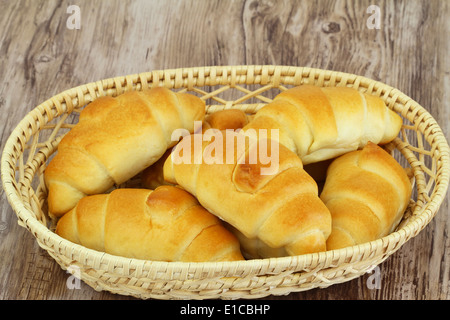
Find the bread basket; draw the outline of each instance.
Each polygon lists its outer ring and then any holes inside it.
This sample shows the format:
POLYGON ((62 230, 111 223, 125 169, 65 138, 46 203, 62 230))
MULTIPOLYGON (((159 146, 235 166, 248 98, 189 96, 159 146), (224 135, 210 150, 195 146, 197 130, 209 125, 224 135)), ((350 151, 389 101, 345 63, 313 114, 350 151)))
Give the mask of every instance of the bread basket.
POLYGON ((252 299, 265 297, 269 295, 282 295, 317 288, 321 288, 351 280, 370 271, 396 251, 407 241, 418 234, 431 221, 445 197, 449 181, 449 147, 440 127, 428 112, 416 102, 398 90, 380 82, 352 74, 303 67, 283 66, 224 66, 220 67, 200 67, 155 71, 103 80, 69 89, 47 100, 28 113, 15 129, 7 141, 2 155, 1 166, 2 183, 9 202, 17 216, 20 225, 28 229, 40 245, 65 270, 76 270, 83 281, 96 290, 105 290, 118 294, 144 299, 252 299), (346 86, 381 97, 389 107, 402 116, 404 123, 400 134, 390 145, 392 153, 403 166, 410 167, 414 177, 414 192, 402 221, 395 231, 382 239, 342 249, 298 256, 230 262, 200 263, 146 261, 115 256, 92 250, 72 243, 56 235, 46 213, 46 190, 43 181, 43 172, 63 135, 76 123, 79 113, 86 104, 101 96, 115 96, 130 90, 139 90, 156 86, 164 86, 177 91, 185 91, 196 95, 205 100, 208 112, 231 108, 238 108, 252 114, 270 101, 278 93, 291 87, 305 83, 321 86, 346 86))

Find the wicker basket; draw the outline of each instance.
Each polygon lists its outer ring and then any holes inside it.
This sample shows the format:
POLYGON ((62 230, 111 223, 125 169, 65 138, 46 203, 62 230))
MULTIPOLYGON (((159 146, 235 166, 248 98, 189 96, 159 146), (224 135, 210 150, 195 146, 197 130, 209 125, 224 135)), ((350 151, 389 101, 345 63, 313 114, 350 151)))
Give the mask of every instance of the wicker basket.
POLYGON ((8 200, 16 214, 20 225, 26 228, 36 237, 38 244, 52 256, 63 269, 76 271, 86 283, 96 290, 103 290, 144 299, 229 299, 260 298, 270 295, 283 295, 348 281, 366 273, 385 260, 411 238, 417 235, 430 221, 436 213, 446 194, 449 181, 449 147, 440 127, 425 109, 401 92, 382 83, 352 74, 301 67, 279 66, 229 66, 225 67, 203 67, 156 71, 109 79, 87 84, 62 92, 39 105, 26 116, 12 133, 5 146, 1 162, 1 177, 8 200), (391 143, 393 154, 400 163, 411 168, 414 175, 414 191, 408 208, 398 229, 382 239, 343 249, 291 257, 216 263, 195 263, 144 261, 105 254, 72 243, 56 235, 46 213, 46 190, 43 181, 43 172, 63 135, 76 123, 79 113, 86 104, 101 96, 115 96, 130 90, 139 90, 156 86, 164 86, 177 91, 184 91, 197 95, 206 101, 207 112, 230 108, 238 108, 252 114, 270 101, 279 92, 304 83, 320 86, 347 86, 381 97, 388 107, 400 114, 405 121, 398 138, 391 143))

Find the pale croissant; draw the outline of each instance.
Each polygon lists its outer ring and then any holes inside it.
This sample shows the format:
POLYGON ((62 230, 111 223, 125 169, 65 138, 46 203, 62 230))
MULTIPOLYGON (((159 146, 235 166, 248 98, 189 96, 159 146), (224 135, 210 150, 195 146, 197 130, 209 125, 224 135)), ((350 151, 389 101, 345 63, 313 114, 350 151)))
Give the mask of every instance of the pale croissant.
POLYGON ((193 196, 178 187, 170 186, 161 186, 153 191, 146 189, 116 189, 109 194, 87 196, 81 199, 76 206, 59 220, 56 229, 56 233, 70 241, 98 251, 129 258, 162 261, 177 261, 194 262, 243 260, 239 243, 236 237, 224 227, 221 221, 203 208, 193 196))
POLYGON ((83 196, 105 192, 115 185, 123 183, 155 162, 172 146, 178 141, 171 141, 172 132, 176 129, 183 128, 193 133, 194 121, 202 121, 205 114, 205 103, 199 98, 193 95, 173 92, 165 88, 155 88, 139 92, 135 91, 127 92, 116 97, 102 97, 95 100, 84 108, 80 115, 79 122, 64 136, 59 145, 57 154, 50 162, 44 173, 45 181, 48 191, 48 203, 50 216, 59 217, 74 207, 83 196))
POLYGON ((301 158, 304 165, 330 159, 362 147, 369 141, 378 144, 384 144, 393 140, 398 134, 402 125, 402 118, 386 106, 381 98, 346 87, 318 87, 310 85, 302 85, 285 91, 277 95, 272 102, 263 107, 255 114, 254 119, 243 129, 279 129, 279 142, 294 152, 301 158))
POLYGON ((240 233, 242 251, 246 257, 263 258, 274 255, 279 256, 296 255, 326 250, 326 240, 331 230, 331 217, 329 211, 319 198, 317 184, 303 169, 301 161, 297 155, 275 141, 249 138, 241 132, 222 132, 222 142, 219 135, 209 141, 204 138, 200 145, 200 154, 195 148, 197 138, 203 139, 197 134, 184 137, 176 147, 164 165, 164 176, 167 181, 181 186, 195 196, 202 206, 232 226, 240 233), (268 154, 274 155, 278 153, 278 159, 274 156, 272 164, 261 157, 258 151, 262 146, 267 146, 268 154), (236 141, 246 141, 245 145, 236 141))
POLYGON ((324 188, 320 197, 329 209, 332 216, 332 231, 327 241, 327 249, 331 250, 359 244, 378 239, 391 233, 400 221, 408 205, 412 190, 411 182, 406 172, 392 156, 376 144, 370 142, 362 150, 354 151, 339 157, 331 163, 328 169, 324 188))

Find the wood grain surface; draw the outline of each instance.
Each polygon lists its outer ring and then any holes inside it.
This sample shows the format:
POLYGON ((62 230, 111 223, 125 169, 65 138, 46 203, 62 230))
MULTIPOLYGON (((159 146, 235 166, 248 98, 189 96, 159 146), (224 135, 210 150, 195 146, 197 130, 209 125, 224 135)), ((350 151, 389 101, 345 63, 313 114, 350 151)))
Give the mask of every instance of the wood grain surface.
MULTIPOLYGON (((353 73, 381 81, 399 89, 425 107, 438 122, 449 139, 450 66, 449 62, 450 4, 449 0, 362 0, 275 1, 239 0, 94 0, 40 0, 20 1, 0 0, 0 77, 1 150, 17 123, 37 105, 61 91, 89 82, 111 77, 169 68, 220 65, 237 65, 264 64, 305 66, 353 73), (379 29, 370 28, 373 16, 368 8, 371 4, 380 9, 379 29), (72 28, 73 12, 67 9, 74 4, 80 9, 80 29, 72 28)), ((288 299, 299 300, 322 299, 355 299, 450 300, 450 241, 449 194, 433 220, 420 234, 411 240, 379 266, 380 287, 373 287, 372 274, 324 289, 316 289, 280 297, 270 296, 264 299, 288 299)), ((83 283, 79 289, 68 289, 67 284, 68 276, 36 242, 28 231, 17 224, 17 219, 1 188, 0 198, 0 300, 19 299, 40 300, 63 299, 134 299, 105 292, 97 292, 83 283)))

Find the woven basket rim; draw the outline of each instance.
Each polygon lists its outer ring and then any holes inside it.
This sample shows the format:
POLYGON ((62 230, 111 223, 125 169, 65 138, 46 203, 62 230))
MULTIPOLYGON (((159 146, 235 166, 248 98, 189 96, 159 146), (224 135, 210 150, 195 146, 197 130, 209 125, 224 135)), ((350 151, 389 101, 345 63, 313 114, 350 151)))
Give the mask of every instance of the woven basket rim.
POLYGON ((425 109, 412 99, 400 91, 381 82, 364 77, 344 72, 311 68, 288 66, 259 65, 251 66, 243 65, 239 66, 216 66, 170 69, 117 77, 102 80, 78 86, 64 91, 54 96, 36 107, 21 120, 6 141, 1 160, 1 175, 3 187, 9 203, 14 211, 36 238, 42 238, 57 244, 61 255, 68 251, 82 251, 87 258, 94 257, 95 264, 105 264, 111 266, 127 266, 127 268, 145 268, 149 267, 170 270, 179 268, 193 270, 208 268, 220 268, 233 270, 244 269, 256 265, 264 267, 273 264, 278 264, 295 267, 299 265, 323 261, 325 267, 330 265, 338 257, 342 262, 356 254, 364 256, 378 248, 392 246, 391 250, 395 251, 400 240, 406 241, 420 232, 435 215, 447 192, 449 181, 449 146, 438 124, 425 109), (87 92, 90 85, 98 87, 103 84, 102 91, 110 89, 120 94, 122 90, 133 90, 133 81, 143 78, 146 74, 159 75, 159 79, 166 77, 160 84, 173 89, 198 85, 189 80, 196 79, 196 74, 203 72, 203 78, 207 72, 230 72, 230 85, 238 83, 241 70, 246 72, 250 69, 267 72, 268 82, 273 81, 284 82, 278 78, 285 73, 301 74, 305 69, 312 74, 326 80, 330 74, 339 79, 345 78, 345 84, 356 83, 358 87, 363 84, 370 90, 376 90, 381 86, 397 99, 393 99, 405 105, 414 104, 420 114, 428 120, 435 131, 433 144, 441 153, 442 168, 439 183, 436 183, 435 191, 430 200, 417 214, 417 218, 409 222, 400 229, 382 238, 369 242, 345 248, 297 256, 224 262, 177 262, 155 261, 126 258, 96 251, 71 242, 59 236, 37 220, 32 212, 24 205, 24 201, 16 192, 14 186, 15 180, 11 154, 17 141, 21 141, 25 128, 36 131, 36 127, 30 129, 30 123, 36 123, 36 118, 40 119, 38 108, 47 103, 53 103, 55 96, 69 96, 74 92, 87 92), (172 75, 169 80, 166 75, 172 75))

